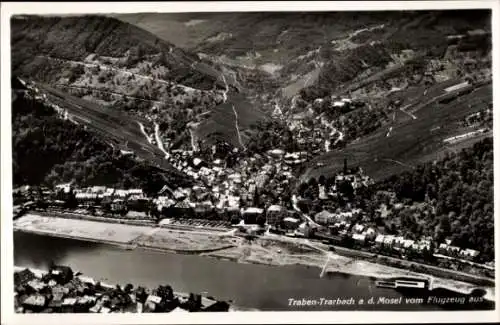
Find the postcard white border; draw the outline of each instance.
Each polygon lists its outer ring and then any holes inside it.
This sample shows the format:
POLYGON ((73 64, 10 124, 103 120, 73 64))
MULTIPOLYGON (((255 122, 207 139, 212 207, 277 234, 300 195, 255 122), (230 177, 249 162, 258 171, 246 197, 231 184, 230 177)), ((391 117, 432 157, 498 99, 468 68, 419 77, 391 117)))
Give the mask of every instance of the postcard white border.
MULTIPOLYGON (((173 323, 185 324, 190 323, 351 323, 386 323, 429 322, 439 323, 496 322, 500 321, 499 310, 500 294, 497 287, 495 291, 496 311, 416 312, 258 312, 170 314, 117 314, 101 315, 67 314, 15 314, 13 306, 13 273, 12 190, 11 122, 10 61, 10 34, 9 17, 13 14, 63 14, 108 13, 165 12, 284 11, 366 11, 399 10, 460 9, 470 9, 479 8, 492 10, 493 52, 493 84, 496 85, 499 76, 500 52, 499 54, 500 35, 499 12, 500 2, 493 0, 489 1, 480 0, 476 1, 366 1, 338 2, 332 1, 270 2, 135 2, 69 3, 58 2, 48 3, 35 2, 1 3, 1 11, 1 162, 1 254, 2 324, 131 324, 146 323, 150 324, 173 323)), ((498 223, 499 191, 494 190, 495 214, 495 242, 498 247, 499 229, 498 223)), ((496 86, 493 90, 494 107, 496 108, 500 97, 500 87, 496 86)), ((494 162, 500 159, 497 141, 494 141, 494 162)), ((496 137, 500 117, 494 113, 494 133, 496 137)), ((495 252, 496 268, 496 280, 500 273, 498 269, 499 253, 498 248, 495 252)), ((498 184, 498 167, 495 163, 494 184, 498 184)))

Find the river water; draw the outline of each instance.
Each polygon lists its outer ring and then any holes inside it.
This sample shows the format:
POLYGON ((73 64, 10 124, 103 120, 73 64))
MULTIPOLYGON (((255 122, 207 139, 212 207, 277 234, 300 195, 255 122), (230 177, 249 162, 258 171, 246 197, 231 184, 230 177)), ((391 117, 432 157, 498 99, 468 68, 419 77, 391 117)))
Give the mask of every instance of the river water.
POLYGON ((249 309, 298 311, 309 310, 439 310, 437 305, 405 303, 404 298, 415 294, 404 294, 391 289, 376 288, 373 279, 363 277, 340 274, 330 275, 320 278, 318 268, 301 266, 273 266, 250 264, 243 264, 194 255, 184 255, 139 249, 126 250, 110 245, 17 232, 14 232, 15 265, 46 269, 51 260, 58 264, 67 265, 97 280, 110 283, 141 285, 152 288, 162 284, 170 284, 175 291, 199 293, 213 296, 218 299, 232 300, 236 306, 249 309), (333 306, 289 306, 289 299, 335 299, 340 298, 351 299, 362 299, 366 301, 373 296, 377 302, 379 297, 396 298, 403 297, 403 302, 394 304, 373 304, 333 306))

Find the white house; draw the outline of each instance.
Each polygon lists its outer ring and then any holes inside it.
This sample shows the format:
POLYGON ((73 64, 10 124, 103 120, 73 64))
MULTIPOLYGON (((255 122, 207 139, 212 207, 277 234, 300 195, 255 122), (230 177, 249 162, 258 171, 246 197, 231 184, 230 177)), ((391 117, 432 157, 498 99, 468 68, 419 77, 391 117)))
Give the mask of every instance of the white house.
POLYGON ((357 234, 356 233, 352 234, 352 236, 353 240, 359 243, 365 243, 366 239, 366 236, 363 234, 357 234))

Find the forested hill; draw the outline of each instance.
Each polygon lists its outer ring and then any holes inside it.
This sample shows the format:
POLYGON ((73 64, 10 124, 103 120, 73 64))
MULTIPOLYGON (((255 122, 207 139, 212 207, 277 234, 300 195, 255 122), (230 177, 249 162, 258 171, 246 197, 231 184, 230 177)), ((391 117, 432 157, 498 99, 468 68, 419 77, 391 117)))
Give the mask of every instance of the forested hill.
POLYGON ((130 156, 122 156, 120 150, 114 148, 80 126, 59 118, 53 108, 44 104, 26 94, 17 96, 12 105, 13 176, 14 187, 21 185, 54 185, 58 183, 73 181, 82 186, 103 185, 125 188, 137 187, 142 188, 148 193, 155 193, 165 184, 189 186, 187 179, 176 174, 164 172, 130 156))
POLYGON ((162 54, 165 62, 172 71, 172 78, 190 76, 190 82, 186 82, 186 85, 202 89, 212 89, 217 77, 192 68, 192 63, 198 61, 197 57, 167 42, 140 28, 113 18, 95 15, 86 15, 84 16, 65 17, 31 16, 16 16, 11 19, 11 35, 12 65, 13 73, 21 76, 32 77, 34 71, 40 67, 33 62, 39 57, 51 57, 66 60, 82 61, 91 54, 108 57, 138 59, 150 55, 162 54))
POLYGON ((449 155, 443 160, 419 166, 416 170, 392 177, 379 184, 379 189, 394 190, 399 199, 414 203, 423 202, 428 203, 415 211, 403 210, 396 216, 403 232, 407 234, 424 235, 432 236, 437 242, 441 242, 448 237, 452 240, 453 245, 477 249, 483 253, 483 257, 494 258, 493 175, 493 138, 488 138, 458 153, 449 155))

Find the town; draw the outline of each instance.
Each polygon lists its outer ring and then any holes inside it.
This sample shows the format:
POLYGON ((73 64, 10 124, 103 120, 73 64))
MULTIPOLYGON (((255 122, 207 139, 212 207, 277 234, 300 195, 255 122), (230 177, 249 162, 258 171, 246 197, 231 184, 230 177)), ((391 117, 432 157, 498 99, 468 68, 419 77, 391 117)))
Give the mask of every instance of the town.
MULTIPOLYGON (((140 267, 126 276, 141 281, 142 263, 150 260, 160 283, 167 270, 175 287, 182 282, 215 293, 214 286, 191 283, 187 270, 209 270, 215 257, 225 270, 251 263, 278 266, 296 266, 330 279, 345 274, 369 278, 379 290, 409 288, 468 290, 475 286, 494 287, 495 270, 493 228, 493 116, 490 30, 478 22, 454 22, 456 18, 432 14, 390 20, 377 18, 381 24, 356 25, 347 18, 345 31, 328 30, 338 19, 313 28, 323 29, 324 39, 301 39, 310 32, 296 34, 277 20, 276 28, 286 28, 277 38, 286 43, 261 40, 235 57, 224 52, 240 45, 239 36, 207 37, 216 43, 202 45, 193 53, 131 23, 113 17, 78 17, 63 25, 65 19, 23 18, 15 21, 12 88, 13 212, 16 247, 50 247, 27 260, 50 254, 55 247, 87 244, 112 249, 126 260, 137 255, 140 267), (72 38, 87 28, 100 28, 74 48, 35 37, 39 25, 72 38), (198 259, 194 268, 180 262, 193 257, 198 259), (463 25, 459 28, 450 28, 439 20, 463 25), (406 28, 415 32, 415 39, 407 40, 406 28)), ((15 273, 17 312, 194 312, 232 310, 228 303, 200 295, 175 293, 169 285, 150 290, 143 287, 106 285, 52 262, 47 272, 19 266, 15 273)), ((87 272, 89 267, 55 256, 57 263, 73 263, 87 272)), ((86 253, 96 259, 109 255, 91 250, 86 253)), ((216 295, 226 296, 227 280, 216 295)), ((239 297, 253 296, 244 289, 239 297)), ((100 260, 89 265, 108 264, 100 260)))
MULTIPOLYGON (((272 234, 317 240, 330 245, 332 250, 342 253, 344 248, 354 251, 374 253, 424 265, 434 265, 478 275, 494 274, 494 261, 479 262, 480 251, 464 247, 452 246, 450 238, 437 244, 431 237, 409 238, 394 235, 365 218, 365 211, 355 205, 353 197, 373 185, 373 180, 366 176, 361 168, 349 168, 345 159, 344 169, 335 176, 299 186, 297 195, 290 192, 290 187, 296 182, 291 171, 293 163, 282 150, 273 150, 264 155, 255 155, 243 161, 244 169, 225 168, 217 156, 209 163, 199 158, 193 158, 189 152, 175 152, 172 159, 179 159, 179 165, 195 174, 207 185, 195 185, 191 188, 180 188, 172 189, 166 185, 157 195, 147 196, 142 189, 118 189, 101 186, 79 188, 71 184, 59 184, 53 188, 24 186, 13 190, 15 219, 31 210, 58 217, 101 221, 189 230, 207 230, 224 231, 235 230, 234 234, 250 238, 272 234), (333 209, 332 202, 345 202, 342 208, 333 209)), ((404 203, 395 201, 395 193, 382 192, 378 194, 384 196, 388 204, 401 208, 404 203)), ((387 207, 381 204, 379 214, 387 207)), ((407 265, 404 263, 388 263, 392 265, 407 265)))
POLYGON ((112 286, 74 272, 70 267, 52 264, 46 272, 37 269, 17 268, 14 274, 15 296, 15 307, 17 313, 32 313, 36 312, 49 313, 144 313, 175 312, 229 312, 230 305, 224 301, 218 301, 211 297, 203 297, 198 294, 183 294, 174 292, 170 285, 161 285, 152 290, 141 286, 134 287, 132 284, 112 286))

